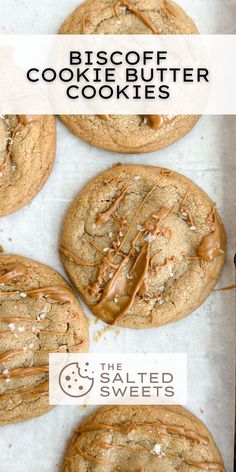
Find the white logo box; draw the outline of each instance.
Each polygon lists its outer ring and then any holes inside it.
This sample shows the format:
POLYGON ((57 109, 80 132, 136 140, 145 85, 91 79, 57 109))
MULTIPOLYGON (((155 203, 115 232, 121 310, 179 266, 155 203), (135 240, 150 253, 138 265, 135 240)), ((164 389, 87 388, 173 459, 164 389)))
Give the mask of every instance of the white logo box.
POLYGON ((155 353, 82 353, 65 354, 57 353, 50 354, 49 383, 49 400, 52 405, 89 405, 122 404, 128 405, 137 404, 149 405, 154 404, 178 404, 185 405, 187 401, 187 355, 180 353, 171 354, 155 353))

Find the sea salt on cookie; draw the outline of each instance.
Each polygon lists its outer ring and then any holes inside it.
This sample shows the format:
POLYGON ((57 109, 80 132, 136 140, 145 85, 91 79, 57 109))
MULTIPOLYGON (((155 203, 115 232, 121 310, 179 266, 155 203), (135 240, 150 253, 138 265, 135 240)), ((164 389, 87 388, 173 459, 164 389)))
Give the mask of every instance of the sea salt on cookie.
POLYGON ((91 180, 82 190, 71 206, 64 221, 60 250, 63 263, 72 282, 93 313, 109 324, 135 328, 144 328, 162 325, 179 320, 199 307, 212 291, 220 275, 225 259, 225 232, 214 203, 204 192, 189 179, 175 172, 157 167, 134 165, 116 165, 91 180))
POLYGON ((82 309, 76 297, 64 279, 54 270, 46 266, 25 258, 13 255, 0 255, 0 425, 24 421, 42 415, 51 409, 48 400, 48 386, 49 354, 57 352, 83 352, 88 350, 88 325, 82 309))
POLYGON ((182 407, 176 406, 108 406, 101 408, 91 415, 78 427, 69 444, 64 462, 63 472, 92 471, 121 472, 125 471, 134 472, 187 472, 206 471, 225 472, 224 466, 221 455, 215 444, 211 435, 203 423, 182 407))

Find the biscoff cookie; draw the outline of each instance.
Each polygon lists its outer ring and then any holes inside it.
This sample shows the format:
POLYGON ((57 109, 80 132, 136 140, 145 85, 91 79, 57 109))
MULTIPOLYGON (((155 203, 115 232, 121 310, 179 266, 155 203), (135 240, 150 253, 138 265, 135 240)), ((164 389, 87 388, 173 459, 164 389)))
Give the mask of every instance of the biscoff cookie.
POLYGON ((64 266, 72 282, 94 315, 109 324, 135 328, 144 328, 162 325, 179 320, 193 311, 206 299, 213 289, 220 275, 225 259, 225 232, 215 205, 205 192, 186 177, 175 172, 157 167, 136 165, 116 165, 91 180, 81 191, 71 206, 64 221, 60 251, 64 266))
POLYGON ((50 175, 54 163, 56 144, 56 124, 54 116, 30 115, 0 115, 0 217, 9 214, 19 209, 31 200, 40 190, 50 175))
POLYGON ((88 325, 82 309, 76 297, 64 279, 54 270, 44 265, 25 258, 13 255, 0 255, 0 425, 24 421, 42 415, 51 409, 48 400, 48 387, 49 354, 57 352, 83 352, 88 350, 88 325))
MULTIPOLYGON (((197 28, 194 23, 178 5, 169 0, 132 0, 128 1, 106 0, 87 0, 75 10, 69 18, 65 21, 60 30, 60 34, 194 34, 198 34, 197 28)), ((78 136, 92 145, 113 151, 125 153, 144 153, 158 150, 170 145, 188 133, 200 118, 192 115, 173 116, 155 115, 142 116, 138 115, 94 115, 64 115, 60 117, 68 128, 78 136)))
POLYGON ((225 472, 224 466, 221 455, 215 444, 211 435, 203 423, 193 415, 180 406, 158 406, 109 406, 101 408, 91 415, 78 427, 69 444, 63 467, 62 472, 98 471, 115 472, 187 472, 206 471, 225 472))

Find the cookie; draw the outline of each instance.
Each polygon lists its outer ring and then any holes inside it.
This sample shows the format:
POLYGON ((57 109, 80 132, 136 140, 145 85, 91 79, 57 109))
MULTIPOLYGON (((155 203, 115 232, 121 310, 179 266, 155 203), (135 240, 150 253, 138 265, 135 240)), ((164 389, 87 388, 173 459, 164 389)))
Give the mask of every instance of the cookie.
POLYGON ((224 466, 221 455, 217 448, 211 435, 203 423, 185 409, 179 406, 108 406, 100 409, 91 415, 77 429, 72 438, 67 451, 62 472, 73 472, 97 470, 107 472, 155 472, 188 472, 206 471, 225 472, 224 466))
POLYGON ((60 386, 64 393, 72 397, 77 398, 82 397, 88 394, 91 390, 93 388, 94 382, 93 372, 91 367, 87 361, 86 367, 81 367, 79 363, 74 362, 64 367, 64 368, 61 372, 59 379, 60 386))
MULTIPOLYGON (((65 21, 60 30, 60 34, 186 34, 197 34, 197 29, 194 23, 178 5, 169 0, 132 0, 128 1, 106 0, 88 0, 77 8, 73 14, 65 21)), ((124 116, 120 115, 64 115, 60 118, 72 132, 92 145, 108 150, 124 153, 144 153, 158 150, 170 145, 188 133, 198 121, 199 116, 174 116, 152 115, 145 116, 133 115, 124 116)))
POLYGON ((64 279, 54 270, 46 266, 28 259, 13 255, 0 255, 0 425, 18 422, 36 417, 45 413, 53 407, 48 404, 48 372, 49 354, 55 352, 83 352, 88 350, 88 325, 82 309, 76 297, 64 279))
POLYGON ((135 328, 144 328, 162 325, 179 320, 193 311, 209 296, 219 277, 225 260, 225 232, 214 203, 200 188, 187 178, 175 172, 157 167, 134 165, 116 165, 90 181, 79 194, 71 206, 65 218, 62 234, 60 251, 64 266, 74 286, 95 315, 109 324, 135 328))
POLYGON ((0 217, 11 213, 22 207, 32 199, 40 190, 45 183, 51 172, 54 163, 56 144, 56 123, 53 116, 31 115, 1 115, 0 120, 0 217))

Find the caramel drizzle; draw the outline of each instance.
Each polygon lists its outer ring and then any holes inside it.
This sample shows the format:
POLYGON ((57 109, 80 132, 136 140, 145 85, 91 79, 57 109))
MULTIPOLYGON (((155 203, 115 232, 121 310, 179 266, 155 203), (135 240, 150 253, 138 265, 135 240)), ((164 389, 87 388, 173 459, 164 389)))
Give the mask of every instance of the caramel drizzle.
POLYGON ((40 398, 46 396, 48 396, 49 382, 47 381, 37 386, 27 390, 14 393, 0 394, 0 400, 15 397, 24 396, 28 397, 33 397, 35 396, 40 398))
POLYGON ((18 119, 20 124, 26 125, 36 121, 39 121, 42 117, 44 115, 18 115, 18 119))
POLYGON ((3 275, 0 275, 0 283, 7 283, 17 278, 28 275, 27 274, 27 270, 25 266, 23 264, 20 263, 16 264, 8 264, 3 267, 0 267, 0 272, 3 272, 3 275))
POLYGON ((79 258, 74 254, 72 252, 61 246, 60 246, 59 250, 62 255, 63 255, 71 261, 74 262, 78 265, 86 267, 92 267, 100 264, 98 263, 96 263, 84 261, 79 258))
POLYGON ((146 15, 139 10, 133 5, 131 5, 128 1, 124 0, 122 0, 117 2, 114 6, 114 11, 116 15, 119 19, 120 13, 119 9, 120 7, 124 7, 129 11, 132 13, 139 19, 151 30, 153 34, 155 34, 159 35, 160 33, 155 27, 153 24, 146 15))
MULTIPOLYGON (((121 261, 117 266, 116 270, 112 277, 105 285, 101 299, 96 305, 92 306, 93 312, 98 316, 108 313, 112 315, 112 320, 106 321, 110 324, 114 324, 130 310, 138 293, 140 293, 143 298, 148 290, 148 278, 150 262, 150 256, 151 242, 145 242, 141 248, 138 256, 135 256, 135 251, 134 246, 141 233, 139 231, 134 239, 131 243, 131 247, 129 252, 121 261), (120 288, 123 268, 135 257, 133 266, 128 275, 123 292, 120 288), (125 298, 119 303, 115 304, 115 299, 117 294, 125 298)), ((152 214, 147 222, 144 223, 145 232, 144 233, 144 242, 148 234, 154 240, 162 232, 162 228, 160 226, 160 221, 168 216, 172 210, 163 208, 158 212, 152 214)))
POLYGON ((37 366, 22 368, 12 369, 7 375, 1 374, 0 375, 0 379, 13 378, 18 378, 32 376, 44 373, 47 373, 49 370, 49 365, 45 365, 43 366, 37 366))
POLYGON ((223 250, 224 245, 223 236, 222 226, 217 213, 217 212, 214 206, 211 212, 207 219, 207 222, 211 217, 212 221, 211 232, 203 238, 201 243, 197 251, 197 256, 203 260, 212 261, 216 257, 221 256, 224 251, 223 250))
POLYGON ((225 287, 218 288, 213 290, 214 292, 223 291, 227 291, 231 290, 236 289, 236 284, 233 284, 233 285, 225 287))
POLYGON ((224 468, 223 464, 216 462, 199 462, 185 461, 188 465, 201 469, 213 470, 217 470, 221 472, 225 472, 225 468, 224 468))
POLYGON ((13 357, 21 354, 32 353, 35 355, 47 355, 51 353, 69 352, 73 352, 81 349, 82 346, 85 345, 86 339, 78 336, 74 338, 80 339, 80 343, 74 345, 70 347, 70 346, 64 351, 60 349, 57 350, 53 349, 46 349, 48 350, 43 349, 35 350, 28 348, 23 349, 19 350, 15 350, 9 351, 1 355, 0 356, 0 364, 7 361, 13 357))
POLYGON ((102 225, 109 221, 112 216, 114 216, 115 213, 120 203, 127 192, 128 188, 128 186, 126 186, 123 190, 120 195, 114 202, 109 209, 102 213, 97 216, 96 221, 96 225, 102 225))
POLYGON ((16 355, 26 352, 23 350, 15 350, 13 351, 9 351, 5 353, 0 355, 0 364, 10 359, 15 356, 18 356, 16 355))
POLYGON ((49 286, 51 287, 40 288, 26 291, 25 293, 30 297, 37 299, 40 299, 44 297, 48 297, 53 299, 54 300, 59 302, 63 302, 73 304, 76 300, 76 298, 69 288, 62 286, 49 286))
POLYGON ((155 130, 159 129, 164 125, 170 124, 174 119, 174 117, 170 117, 166 115, 141 115, 148 120, 148 123, 151 128, 155 130))
POLYGON ((66 303, 73 304, 76 300, 76 298, 69 288, 62 286, 49 286, 51 287, 46 287, 29 290, 24 290, 24 292, 16 291, 10 291, 0 292, 0 296, 19 295, 23 293, 31 298, 37 299, 41 299, 45 297, 48 297, 56 301, 66 303))
POLYGON ((184 437, 187 439, 195 441, 200 444, 206 445, 210 444, 208 438, 200 436, 199 434, 185 428, 181 426, 176 425, 172 425, 161 423, 145 423, 147 424, 139 423, 131 423, 124 425, 111 425, 100 423, 95 424, 91 423, 83 425, 75 431, 79 433, 99 431, 103 430, 106 431, 113 431, 118 432, 125 435, 129 435, 130 433, 142 430, 145 434, 149 433, 153 434, 158 433, 158 434, 163 432, 184 437), (150 430, 146 430, 147 427, 150 430))
POLYGON ((91 25, 95 26, 93 22, 92 23, 91 19, 85 16, 83 16, 80 21, 81 23, 81 34, 85 34, 86 26, 90 24, 91 25))
MULTIPOLYGON (((170 459, 170 460, 177 459, 181 460, 181 462, 199 469, 216 470, 223 472, 225 472, 224 466, 220 463, 214 462, 196 462, 188 460, 173 454, 168 454, 164 453, 162 454, 155 454, 155 458, 159 460, 163 460, 170 459)), ((136 454, 145 454, 152 455, 152 452, 143 448, 139 449, 132 447, 119 445, 115 444, 101 443, 97 443, 93 445, 93 450, 97 448, 106 449, 114 449, 123 451, 127 451, 136 454)), ((113 463, 112 461, 107 461, 103 460, 91 455, 90 450, 86 451, 81 450, 77 445, 76 447, 77 455, 71 456, 74 458, 77 456, 81 456, 86 460, 99 464, 109 465, 113 463)), ((67 457, 66 460, 70 462, 70 458, 67 457)), ((145 470, 141 469, 141 472, 145 470)))
MULTIPOLYGON (((159 439, 162 434, 162 431, 172 435, 177 435, 204 445, 209 446, 209 439, 201 436, 196 432, 189 430, 182 426, 159 423, 134 423, 123 425, 111 425, 99 423, 97 424, 90 423, 92 424, 86 424, 78 428, 76 432, 80 434, 99 431, 118 432, 125 435, 128 435, 133 432, 140 431, 146 434, 156 434, 157 432, 159 439), (151 428, 147 432, 146 428, 151 428)), ((189 460, 174 454, 165 454, 164 451, 161 455, 155 454, 156 459, 178 459, 187 464, 188 465, 201 469, 225 471, 223 464, 216 462, 207 462, 189 461, 189 460)), ((123 446, 118 444, 98 443, 93 444, 93 451, 95 448, 124 450, 133 453, 144 454, 142 453, 152 454, 152 450, 140 449, 128 446, 123 446)), ((80 449, 76 444, 76 450, 77 454, 71 457, 67 457, 65 461, 69 461, 76 456, 80 456, 86 460, 98 464, 110 465, 113 462, 98 458, 92 455, 90 450, 85 451, 80 449)))
POLYGON ((50 322, 50 320, 45 318, 46 319, 35 319, 19 317, 0 317, 0 323, 30 323, 28 324, 35 323, 46 323, 50 322))
MULTIPOLYGON (((73 456, 73 458, 77 456, 81 456, 84 459, 90 462, 92 462, 99 465, 107 465, 111 464, 111 462, 96 458, 96 457, 91 455, 86 452, 85 452, 82 450, 77 446, 76 445, 76 450, 78 453, 78 454, 73 456)), ((70 457, 66 457, 66 461, 70 461, 71 459, 70 457)))
POLYGON ((110 117, 109 115, 97 115, 98 117, 99 118, 105 121, 107 121, 111 118, 110 117))
POLYGON ((176 17, 177 13, 177 10, 174 4, 168 0, 163 0, 163 2, 164 12, 166 16, 169 20, 173 20, 173 17, 176 17))
POLYGON ((83 342, 84 338, 81 337, 72 333, 56 331, 39 331, 37 332, 24 330, 23 332, 15 330, 17 331, 6 330, 8 331, 0 331, 0 339, 1 337, 3 338, 17 335, 17 338, 19 335, 23 336, 21 335, 29 334, 39 336, 39 335, 50 336, 56 336, 61 337, 59 336, 68 337, 72 337, 75 339, 82 340, 83 342))
MULTIPOLYGON (((148 124, 152 129, 156 130, 160 129, 163 125, 167 125, 171 123, 175 118, 176 117, 170 117, 166 115, 140 115, 144 118, 147 119, 148 124)), ((99 118, 105 121, 107 121, 110 119, 110 115, 97 115, 99 118)))
MULTIPOLYGON (((114 300, 117 290, 120 291, 120 278, 123 269, 132 259, 135 255, 135 245, 141 234, 140 230, 131 243, 131 247, 129 253, 125 255, 121 250, 127 240, 140 212, 148 199, 158 185, 157 183, 147 194, 136 211, 124 238, 115 249, 109 249, 108 254, 103 257, 97 280, 90 289, 96 295, 98 295, 104 283, 103 293, 98 303, 90 307, 97 316, 101 316, 101 312, 108 312, 113 318, 107 322, 113 324, 127 313, 133 305, 136 295, 140 292, 143 298, 147 290, 147 282, 150 260, 150 254, 151 242, 144 243, 139 254, 135 258, 134 264, 128 276, 128 281, 126 284, 127 295, 125 294, 125 300, 120 304, 115 305, 114 300), (109 267, 116 271, 107 283, 104 278, 109 267), (115 263, 116 257, 121 257, 121 262, 115 263)), ((144 237, 150 233, 154 239, 164 232, 160 225, 160 221, 168 216, 173 210, 162 208, 159 212, 152 214, 147 222, 145 222, 145 230, 144 237)), ((114 213, 127 190, 126 186, 123 191, 107 211, 97 216, 96 223, 102 224, 114 216, 114 213)))
MULTIPOLYGON (((0 317, 0 322, 5 323, 27 323, 31 324, 38 323, 50 323, 51 320, 48 318, 41 319, 37 319, 18 317, 0 317)), ((77 312, 71 311, 68 316, 67 321, 73 322, 79 318, 79 314, 77 312)))

